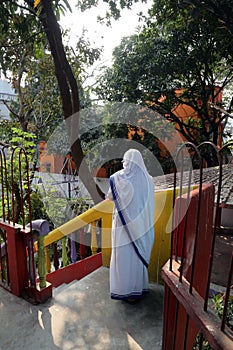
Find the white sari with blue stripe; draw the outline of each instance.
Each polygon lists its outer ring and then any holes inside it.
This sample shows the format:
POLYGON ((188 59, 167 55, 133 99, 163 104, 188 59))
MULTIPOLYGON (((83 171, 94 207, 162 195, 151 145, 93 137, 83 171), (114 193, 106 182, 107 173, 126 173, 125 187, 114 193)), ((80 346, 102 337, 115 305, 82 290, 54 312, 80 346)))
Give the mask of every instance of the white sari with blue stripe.
POLYGON ((154 240, 154 186, 153 181, 146 169, 140 152, 136 150, 131 149, 125 153, 123 160, 124 169, 117 172, 110 177, 110 189, 108 194, 108 198, 113 199, 115 204, 114 208, 112 228, 112 251, 110 267, 110 288, 111 298, 118 299, 140 298, 144 293, 148 292, 148 265, 150 260, 150 256, 154 240))

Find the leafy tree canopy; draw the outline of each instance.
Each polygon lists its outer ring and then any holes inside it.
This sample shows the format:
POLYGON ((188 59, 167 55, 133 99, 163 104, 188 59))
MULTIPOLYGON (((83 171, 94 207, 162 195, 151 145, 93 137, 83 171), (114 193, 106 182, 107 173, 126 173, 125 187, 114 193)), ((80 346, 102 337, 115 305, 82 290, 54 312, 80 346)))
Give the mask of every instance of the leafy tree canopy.
POLYGON ((211 140, 217 145, 219 124, 224 120, 225 115, 221 116, 218 112, 209 108, 209 102, 216 103, 224 89, 233 81, 233 75, 232 56, 233 38, 225 28, 221 28, 208 10, 205 14, 205 18, 200 15, 194 17, 192 12, 188 12, 186 8, 182 8, 177 11, 173 1, 154 1, 154 5, 151 10, 148 25, 141 33, 123 39, 121 43, 113 52, 113 66, 106 69, 105 73, 101 78, 97 92, 101 98, 111 101, 124 101, 144 104, 156 109, 169 120, 176 123, 178 129, 188 140, 197 144, 204 140, 211 140), (191 106, 199 117, 198 119, 188 118, 181 120, 173 110, 179 105, 191 106), (176 89, 180 89, 178 95, 176 89))
MULTIPOLYGON (((25 132, 35 115, 41 126, 45 120, 51 120, 53 112, 53 121, 60 119, 61 114, 66 121, 70 116, 75 115, 75 125, 78 126, 78 113, 82 105, 81 99, 82 91, 80 87, 80 83, 82 76, 81 72, 85 63, 89 62, 99 55, 99 50, 92 50, 80 39, 78 55, 74 58, 70 52, 68 53, 63 43, 61 29, 58 23, 60 13, 71 9, 67 0, 59 1, 45 0, 37 1, 27 0, 13 2, 9 1, 1 2, 0 13, 1 19, 0 30, 1 46, 0 63, 1 69, 4 73, 14 77, 14 82, 19 98, 19 107, 17 113, 12 109, 11 111, 19 121, 22 128, 25 132), (57 82, 57 87, 54 83, 54 79, 49 80, 51 92, 55 92, 59 91, 60 102, 50 114, 42 110, 42 105, 46 98, 42 102, 38 95, 41 93, 40 87, 43 87, 39 69, 36 65, 36 60, 40 60, 41 68, 46 66, 47 62, 42 60, 47 56, 53 58, 54 72, 57 82), (27 104, 33 99, 33 94, 35 102, 39 101, 39 104, 33 108, 27 104), (24 88, 31 92, 32 96, 25 99, 25 92, 24 88), (29 79, 23 87, 22 82, 28 72, 29 79), (69 55, 71 56, 76 68, 73 70, 72 65, 69 61, 69 55), (36 72, 36 78, 34 81, 32 72, 36 72), (62 112, 58 110, 61 102, 62 112), (41 86, 37 86, 38 78, 41 86), (88 60, 90 54, 94 57, 88 60), (81 64, 81 56, 84 60, 81 64), (76 71, 78 78, 74 75, 76 71)), ((78 169, 83 159, 83 154, 79 138, 71 144, 73 157, 78 169)), ((82 177, 84 183, 89 190, 95 201, 99 201, 100 197, 96 195, 96 187, 89 173, 87 168, 85 168, 85 176, 82 177)), ((53 104, 57 98, 59 100, 58 95, 53 96, 53 104)), ((51 93, 48 94, 48 88, 43 91, 50 97, 51 93)))
POLYGON ((168 0, 170 1, 163 0, 159 1, 155 0, 151 9, 150 14, 152 18, 155 17, 160 24, 164 23, 164 19, 171 21, 171 20, 175 20, 181 15, 181 22, 185 21, 186 22, 194 21, 199 18, 203 21, 207 21, 211 18, 215 24, 215 27, 222 31, 226 35, 228 31, 229 36, 233 37, 233 16, 232 18, 233 0, 184 0, 176 1, 168 0))

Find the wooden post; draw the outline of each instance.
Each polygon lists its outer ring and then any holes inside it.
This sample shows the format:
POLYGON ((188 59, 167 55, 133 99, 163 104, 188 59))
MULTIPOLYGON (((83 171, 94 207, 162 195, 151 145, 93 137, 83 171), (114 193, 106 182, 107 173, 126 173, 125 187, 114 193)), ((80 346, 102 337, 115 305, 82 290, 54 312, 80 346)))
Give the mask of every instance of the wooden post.
POLYGON ((38 236, 38 268, 39 280, 40 280, 39 284, 40 288, 45 288, 46 286, 46 263, 44 247, 44 236, 38 236))
MULTIPOLYGON (((36 287, 34 289, 34 297, 36 302, 41 303, 45 302, 45 301, 51 297, 52 297, 52 286, 50 283, 46 281, 46 266, 47 268, 46 260, 46 256, 44 246, 44 237, 48 234, 50 230, 49 228, 49 224, 47 220, 40 219, 32 221, 31 225, 33 230, 37 237, 38 247, 38 265, 39 283, 36 283, 36 287)), ((48 252, 47 250, 47 254, 48 256, 48 252)))
POLYGON ((91 223, 91 247, 92 255, 96 254, 97 252, 98 247, 96 233, 96 226, 97 222, 95 221, 91 223))
POLYGON ((21 296, 24 290, 28 285, 28 274, 27 263, 26 246, 25 239, 24 235, 19 231, 21 230, 9 225, 6 229, 7 233, 7 244, 8 254, 9 274, 10 284, 12 293, 17 296, 21 296))
POLYGON ((82 227, 80 230, 80 257, 81 261, 83 258, 84 260, 86 256, 85 252, 84 237, 84 230, 82 227))
POLYGON ((48 246, 44 248, 45 252, 46 264, 46 269, 47 273, 50 273, 51 271, 51 264, 49 254, 49 248, 48 246))
POLYGON ((63 267, 68 265, 68 257, 67 252, 66 241, 66 237, 65 237, 63 238, 62 239, 62 257, 63 267))

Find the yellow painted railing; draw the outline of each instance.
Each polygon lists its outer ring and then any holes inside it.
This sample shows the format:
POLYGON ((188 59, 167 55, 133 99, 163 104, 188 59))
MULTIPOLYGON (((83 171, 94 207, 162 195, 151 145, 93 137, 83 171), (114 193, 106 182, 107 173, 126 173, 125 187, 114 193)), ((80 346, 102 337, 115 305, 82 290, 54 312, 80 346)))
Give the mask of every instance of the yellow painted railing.
POLYGON ((76 231, 90 224, 92 225, 91 234, 91 242, 92 254, 97 250, 96 237, 96 225, 95 225, 98 220, 101 220, 101 242, 102 260, 104 266, 109 266, 110 257, 111 253, 111 232, 112 218, 113 204, 111 201, 105 200, 84 212, 68 222, 50 232, 44 239, 44 246, 47 247, 51 244, 76 231))
MULTIPOLYGON (((80 229, 91 223, 91 249, 93 254, 97 251, 96 232, 96 222, 101 220, 101 246, 103 266, 109 267, 111 252, 111 229, 112 221, 113 201, 105 200, 84 212, 68 222, 50 232, 44 239, 44 245, 45 249, 51 244, 80 229)), ((151 282, 156 282, 161 283, 162 281, 160 274, 163 266, 170 257, 170 243, 171 239, 173 196, 173 189, 165 189, 167 190, 155 191, 155 223, 154 227, 155 237, 153 249, 152 248, 151 258, 149 266, 149 278, 151 282)), ((183 193, 187 191, 184 188, 183 193)))

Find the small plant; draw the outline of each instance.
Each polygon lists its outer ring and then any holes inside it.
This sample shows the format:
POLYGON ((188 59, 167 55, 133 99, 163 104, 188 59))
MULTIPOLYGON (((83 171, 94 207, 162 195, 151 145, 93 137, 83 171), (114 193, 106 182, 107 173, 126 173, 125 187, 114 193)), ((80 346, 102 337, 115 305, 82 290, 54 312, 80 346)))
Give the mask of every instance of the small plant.
MULTIPOLYGON (((214 296, 211 300, 211 302, 213 305, 214 310, 217 316, 221 319, 222 319, 224 307, 225 299, 225 294, 223 293, 219 293, 214 296)), ((232 331, 233 329, 233 297, 230 297, 229 302, 228 300, 228 305, 226 317, 226 324, 232 331)), ((201 334, 199 333, 196 338, 194 346, 193 345, 193 350, 195 350, 199 349, 199 345, 201 340, 201 334)), ((202 344, 202 350, 212 350, 212 348, 209 344, 207 340, 203 339, 202 344)))
MULTIPOLYGON (((224 293, 220 293, 216 295, 211 299, 214 304, 214 308, 217 315, 218 316, 221 318, 222 318, 225 300, 225 295, 224 293)), ((228 305, 226 317, 226 324, 232 331, 233 329, 233 297, 230 297, 228 303, 228 305)))
MULTIPOLYGON (((200 346, 201 338, 201 333, 198 333, 197 337, 196 338, 195 343, 193 347, 193 350, 197 350, 200 349, 199 344, 200 346)), ((213 350, 209 344, 208 341, 207 341, 204 339, 202 339, 202 344, 201 349, 204 350, 213 350)))

